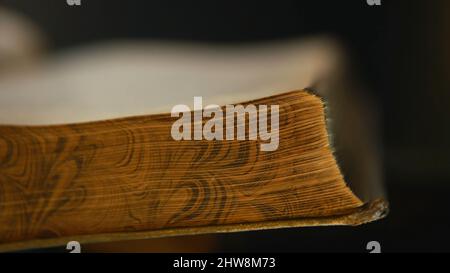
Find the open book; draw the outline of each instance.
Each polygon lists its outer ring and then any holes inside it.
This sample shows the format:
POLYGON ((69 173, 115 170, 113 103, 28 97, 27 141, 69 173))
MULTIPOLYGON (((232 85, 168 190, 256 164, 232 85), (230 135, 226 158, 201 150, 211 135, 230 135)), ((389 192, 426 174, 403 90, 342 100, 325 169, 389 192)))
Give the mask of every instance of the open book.
POLYGON ((36 70, 29 70, 0 80, 0 145, 0 247, 3 251, 60 245, 72 240, 82 242, 99 242, 194 234, 325 225, 357 225, 383 218, 389 209, 382 190, 376 130, 370 105, 355 80, 349 76, 343 51, 332 40, 316 39, 308 41, 294 41, 234 47, 189 45, 120 43, 113 46, 99 46, 64 54, 53 58, 36 70), (227 109, 230 105, 241 108, 227 121, 227 109), (193 104, 200 96, 202 106, 216 105, 199 109, 193 104), (191 111, 173 111, 178 104, 191 111), (252 121, 253 114, 259 121, 252 121))

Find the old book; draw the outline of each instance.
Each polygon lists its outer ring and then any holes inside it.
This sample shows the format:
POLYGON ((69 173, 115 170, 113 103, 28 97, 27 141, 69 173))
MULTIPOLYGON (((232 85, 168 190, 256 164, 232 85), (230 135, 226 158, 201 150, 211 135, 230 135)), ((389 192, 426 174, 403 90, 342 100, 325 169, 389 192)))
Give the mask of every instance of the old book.
POLYGON ((257 230, 262 229, 330 225, 357 225, 383 218, 389 210, 382 189, 374 125, 370 120, 370 106, 345 74, 342 50, 329 40, 295 41, 256 47, 214 49, 185 45, 181 54, 177 45, 123 45, 119 47, 92 49, 73 53, 45 64, 40 73, 28 72, 0 81, 2 91, 0 104, 0 171, 0 251, 62 245, 73 239, 82 243, 151 238, 180 235, 257 230), (233 113, 232 138, 227 139, 226 105, 255 106, 257 117, 265 117, 266 133, 278 133, 268 138, 261 135, 264 123, 258 120, 256 135, 252 137, 250 113, 233 113), (204 105, 217 104, 215 116, 197 118, 200 110, 170 115, 171 107, 179 104, 192 105, 195 96, 202 96, 204 105), (225 127, 220 132, 224 139, 195 139, 198 127, 204 134, 206 123, 217 122, 212 132, 217 133, 219 123, 225 127), (187 138, 175 140, 172 131, 180 116, 190 113, 189 122, 182 123, 183 134, 190 127, 187 138), (262 148, 273 143, 270 149, 262 148))

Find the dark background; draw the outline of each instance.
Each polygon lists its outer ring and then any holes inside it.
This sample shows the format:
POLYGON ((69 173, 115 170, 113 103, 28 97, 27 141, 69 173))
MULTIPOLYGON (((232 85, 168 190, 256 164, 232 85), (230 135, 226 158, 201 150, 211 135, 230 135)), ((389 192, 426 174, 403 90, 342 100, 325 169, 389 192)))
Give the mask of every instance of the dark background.
POLYGON ((450 116, 450 2, 445 0, 414 1, 410 0, 382 0, 382 6, 369 6, 365 0, 251 1, 166 1, 156 0, 142 1, 82 0, 81 7, 69 7, 64 0, 1 0, 0 3, 28 16, 42 28, 49 39, 50 52, 56 52, 91 43, 125 38, 175 40, 230 44, 259 42, 328 34, 338 38, 349 49, 355 72, 369 87, 382 112, 385 180, 392 212, 385 220, 360 227, 309 228, 219 235, 220 251, 318 251, 351 251, 364 252, 367 241, 378 240, 384 252, 407 251, 450 251, 450 205, 448 201, 450 192, 450 116))

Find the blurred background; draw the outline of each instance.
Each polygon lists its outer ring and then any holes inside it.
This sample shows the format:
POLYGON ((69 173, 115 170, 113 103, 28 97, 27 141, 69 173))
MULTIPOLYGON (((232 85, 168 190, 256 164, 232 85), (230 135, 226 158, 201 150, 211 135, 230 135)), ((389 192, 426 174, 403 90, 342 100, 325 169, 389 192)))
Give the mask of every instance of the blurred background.
POLYGON ((384 252, 408 251, 450 251, 450 131, 450 2, 445 0, 414 1, 410 0, 381 0, 381 6, 369 6, 366 0, 251 1, 164 1, 160 0, 140 1, 135 0, 119 1, 81 0, 81 6, 68 6, 65 0, 0 0, 0 8, 5 8, 24 19, 22 28, 30 32, 19 44, 11 46, 3 35, 17 25, 6 27, 5 13, 0 13, 0 74, 6 74, 33 59, 90 44, 121 39, 184 41, 226 45, 245 44, 308 37, 325 34, 336 38, 348 49, 355 74, 369 87, 382 112, 383 156, 385 182, 391 206, 391 213, 385 220, 360 227, 332 227, 280 230, 217 235, 91 246, 93 250, 128 251, 196 251, 309 252, 348 251, 365 252, 367 242, 375 240, 380 242, 384 252))

